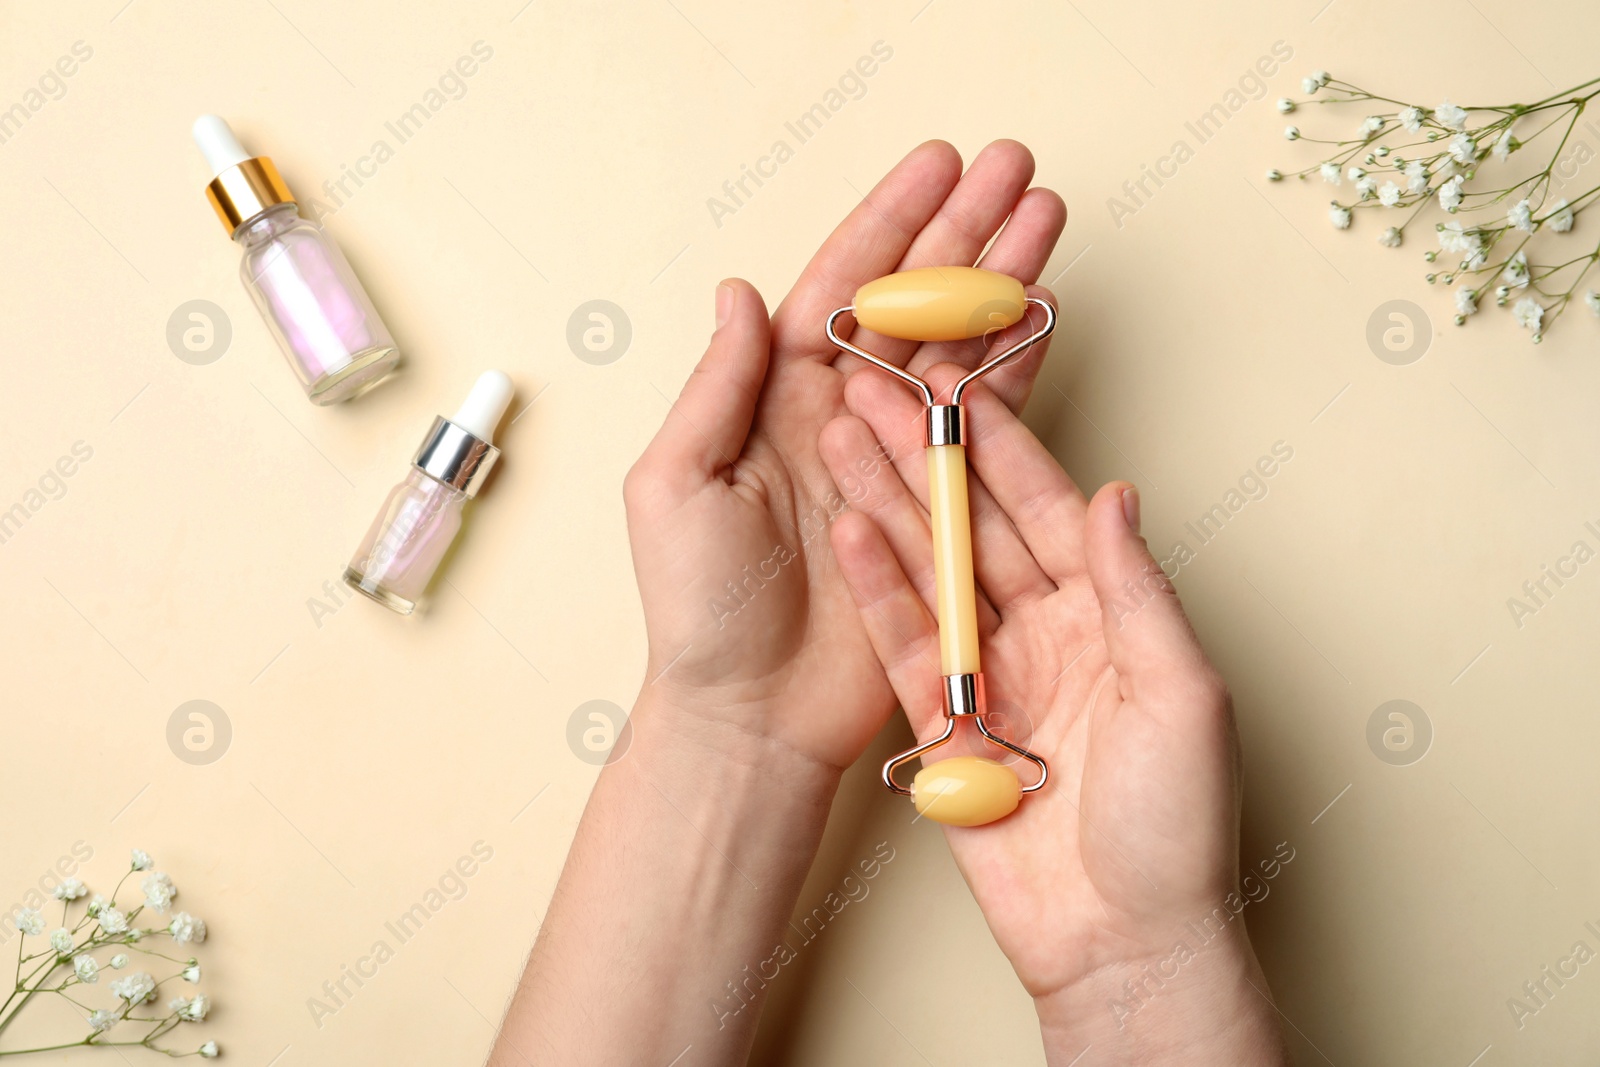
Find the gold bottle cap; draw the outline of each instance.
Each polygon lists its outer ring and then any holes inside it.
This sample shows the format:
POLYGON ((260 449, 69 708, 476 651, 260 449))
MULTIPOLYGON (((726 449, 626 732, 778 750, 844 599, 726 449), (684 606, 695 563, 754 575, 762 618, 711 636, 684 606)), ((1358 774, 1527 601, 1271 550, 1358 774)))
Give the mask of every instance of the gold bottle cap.
POLYGON ((246 159, 221 171, 207 186, 207 196, 218 216, 231 236, 244 224, 277 205, 296 202, 293 195, 270 159, 264 155, 246 159))

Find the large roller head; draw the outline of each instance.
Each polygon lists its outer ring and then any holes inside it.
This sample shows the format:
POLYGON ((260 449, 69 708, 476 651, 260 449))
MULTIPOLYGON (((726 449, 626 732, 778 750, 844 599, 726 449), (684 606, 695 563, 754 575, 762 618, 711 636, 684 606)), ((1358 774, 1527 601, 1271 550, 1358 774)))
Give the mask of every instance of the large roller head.
POLYGON ((1022 283, 1013 277, 974 267, 928 267, 887 275, 859 287, 852 301, 856 323, 885 336, 922 341, 950 341, 982 336, 1018 322, 1026 311, 1026 296, 1022 283))

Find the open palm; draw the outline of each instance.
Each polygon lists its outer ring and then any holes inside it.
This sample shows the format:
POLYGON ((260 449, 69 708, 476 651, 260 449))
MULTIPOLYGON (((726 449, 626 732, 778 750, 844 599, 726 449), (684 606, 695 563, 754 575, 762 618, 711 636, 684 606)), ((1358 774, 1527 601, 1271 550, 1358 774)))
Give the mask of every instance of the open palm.
MULTIPOLYGON (((719 295, 719 329, 657 436, 630 473, 625 488, 632 545, 649 635, 651 684, 696 696, 682 703, 715 707, 710 725, 754 732, 837 768, 854 763, 894 708, 892 695, 828 545, 828 529, 847 506, 870 494, 872 484, 897 478, 880 453, 831 476, 817 449, 822 428, 845 411, 845 383, 862 368, 828 343, 822 326, 831 310, 849 303, 858 285, 889 272, 933 264, 971 264, 985 251, 984 265, 1032 283, 1049 257, 1066 218, 1059 196, 1028 187, 1034 164, 1025 147, 1002 140, 985 149, 963 176, 956 150, 939 141, 921 145, 891 171, 828 239, 770 322, 757 292, 745 282, 728 281, 719 295)), ((978 347, 896 343, 857 330, 856 340, 920 371, 942 361, 976 359, 978 347)), ((997 387, 1011 407, 1022 407, 1043 353, 1008 369, 997 387)))
MULTIPOLYGON (((1237 749, 1227 691, 1201 651, 1171 587, 1137 533, 1138 501, 1130 485, 1113 482, 1088 502, 1044 447, 993 393, 979 385, 968 394, 969 455, 980 634, 988 701, 1010 735, 1049 761, 1049 783, 998 824, 946 830, 950 847, 994 934, 1032 995, 1043 998, 1102 968, 1158 958, 1168 952, 1185 919, 1198 924, 1234 890, 1237 878, 1237 749)), ((823 453, 840 477, 882 440, 894 451, 899 479, 879 479, 832 532, 840 566, 857 596, 864 623, 920 742, 943 730, 933 567, 918 398, 892 379, 862 376, 850 380, 846 395, 853 414, 836 419, 824 432, 823 453)), ((963 723, 953 743, 929 758, 968 751, 996 758, 1007 756, 963 723)), ((949 389, 961 368, 942 365, 927 375, 935 388, 949 389)), ((1014 762, 1025 785, 1037 777, 1030 764, 1014 762)))

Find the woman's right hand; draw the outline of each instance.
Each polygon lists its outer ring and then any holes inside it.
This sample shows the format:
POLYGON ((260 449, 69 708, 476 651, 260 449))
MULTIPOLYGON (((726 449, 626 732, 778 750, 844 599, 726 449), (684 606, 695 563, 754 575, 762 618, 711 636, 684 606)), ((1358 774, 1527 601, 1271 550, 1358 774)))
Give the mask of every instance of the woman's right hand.
MULTIPOLYGON (((1105 485, 1090 502, 1008 406, 980 383, 968 391, 970 489, 984 674, 990 709, 1005 711, 1011 736, 1049 761, 1049 784, 1000 822, 973 828, 945 827, 950 848, 999 944, 1036 1002, 1052 1064, 1279 1064, 1285 1060, 1274 1006, 1243 926, 1238 867, 1239 787, 1238 748, 1229 694, 1201 648, 1173 589, 1139 534, 1139 494, 1127 482, 1105 485)), ((873 645, 920 742, 943 730, 940 658, 920 400, 901 384, 879 374, 855 374, 845 386, 850 413, 827 425, 822 453, 837 477, 846 478, 860 457, 888 448, 900 477, 877 478, 832 529, 833 547, 873 645)), ((927 375, 942 397, 964 370, 947 363, 927 375)), ((1013 762, 1025 784, 1034 780, 1031 764, 1013 762)), ((973 754, 1005 755, 993 746, 974 746, 973 754)), ((967 751, 963 741, 938 755, 967 751)))

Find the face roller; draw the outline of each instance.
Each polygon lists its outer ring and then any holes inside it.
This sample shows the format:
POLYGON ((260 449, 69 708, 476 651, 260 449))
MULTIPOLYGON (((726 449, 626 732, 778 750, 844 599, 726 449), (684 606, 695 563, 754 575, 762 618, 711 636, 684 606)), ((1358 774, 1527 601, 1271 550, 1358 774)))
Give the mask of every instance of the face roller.
POLYGON ((1049 770, 1043 758, 992 732, 985 720, 987 711, 979 655, 965 447, 968 432, 961 398, 969 385, 1050 335, 1056 325, 1056 310, 1047 302, 1026 296, 1022 283, 1006 275, 971 267, 940 267, 911 270, 879 278, 857 289, 852 305, 835 310, 827 319, 826 334, 838 347, 901 379, 918 392, 927 408, 926 445, 943 682, 945 726, 940 736, 891 758, 882 768, 883 782, 894 793, 911 796, 920 814, 948 825, 978 826, 1003 818, 1017 807, 1022 796, 1045 786, 1049 770), (952 341, 985 336, 1023 320, 1031 303, 1045 312, 1044 326, 986 361, 955 384, 948 404, 937 403, 933 390, 924 380, 840 338, 834 327, 841 316, 852 313, 858 325, 885 336, 914 341, 952 341), (1036 765, 1038 780, 1024 787, 1010 766, 978 756, 958 756, 922 766, 909 789, 895 781, 895 770, 952 740, 958 720, 969 720, 985 740, 1036 765))

